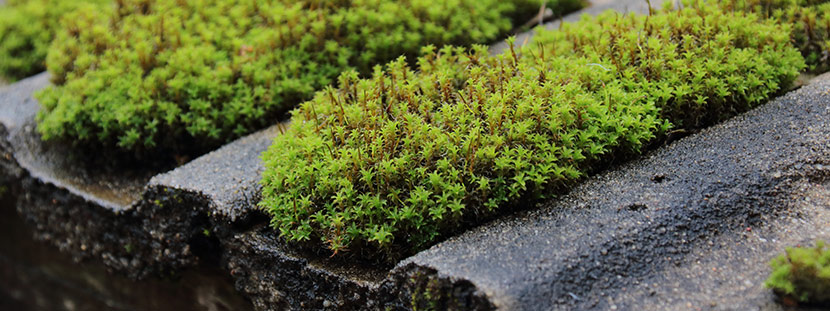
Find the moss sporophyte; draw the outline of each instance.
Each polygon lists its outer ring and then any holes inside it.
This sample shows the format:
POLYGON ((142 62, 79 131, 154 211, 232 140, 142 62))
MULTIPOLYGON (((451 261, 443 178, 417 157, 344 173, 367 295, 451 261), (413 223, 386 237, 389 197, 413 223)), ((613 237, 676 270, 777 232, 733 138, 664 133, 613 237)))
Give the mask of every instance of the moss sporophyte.
POLYGON ((292 112, 292 127, 276 139, 262 157, 265 166, 261 207, 272 215, 271 225, 287 240, 310 247, 327 249, 336 254, 394 260, 423 249, 445 236, 514 207, 520 201, 554 195, 599 165, 626 154, 636 154, 670 129, 693 129, 708 125, 756 106, 792 83, 806 65, 800 51, 792 43, 791 28, 778 19, 767 18, 754 10, 725 9, 724 3, 685 2, 683 8, 673 8, 669 5, 646 16, 609 12, 552 30, 538 29, 531 43, 521 48, 513 46, 501 55, 490 56, 486 47, 425 47, 412 64, 402 57, 382 67, 375 67, 370 77, 362 78, 353 70, 340 75, 337 88, 327 88, 292 112))
MULTIPOLYGON (((85 145, 119 149, 138 154, 185 148, 205 150, 271 124, 283 113, 335 80, 341 72, 353 70, 370 74, 373 65, 404 55, 414 56, 422 46, 429 44, 467 45, 478 42, 491 42, 512 29, 512 18, 528 18, 537 12, 542 0, 441 0, 419 1, 369 0, 286 1, 222 0, 194 1, 154 0, 117 0, 107 11, 83 7, 65 17, 47 56, 47 65, 55 85, 36 95, 42 108, 38 116, 38 129, 44 139, 66 139, 85 145)), ((581 1, 562 1, 568 7, 581 1)))

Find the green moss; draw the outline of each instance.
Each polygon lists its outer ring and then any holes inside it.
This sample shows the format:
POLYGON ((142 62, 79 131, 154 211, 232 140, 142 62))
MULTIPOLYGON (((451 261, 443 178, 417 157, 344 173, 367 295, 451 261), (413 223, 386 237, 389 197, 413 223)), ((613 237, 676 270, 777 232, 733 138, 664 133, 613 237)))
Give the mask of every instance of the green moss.
POLYGON ((440 283, 439 279, 437 277, 427 278, 426 284, 422 284, 414 289, 414 292, 411 297, 410 307, 414 311, 424 310, 425 311, 434 311, 439 310, 438 305, 442 298, 447 299, 442 294, 440 283))
POLYGON ((802 54, 805 58, 810 70, 814 72, 823 72, 830 69, 830 2, 826 0, 731 0, 727 1, 721 1, 721 5, 728 10, 739 10, 755 12, 763 17, 773 19, 783 26, 790 28, 792 32, 792 40, 794 45, 801 50, 802 54))
POLYGON ((264 153, 263 198, 260 206, 272 214, 272 225, 289 241, 327 248, 338 254, 350 251, 361 256, 386 256, 392 260, 429 246, 437 239, 503 211, 525 197, 536 198, 571 184, 597 165, 628 153, 635 153, 672 127, 692 128, 707 125, 755 106, 784 87, 788 86, 805 66, 799 52, 789 44, 789 31, 751 14, 724 12, 714 5, 699 5, 681 10, 657 12, 650 17, 609 13, 562 26, 562 31, 540 31, 529 46, 490 57, 485 47, 426 49, 414 68, 401 59, 375 70, 372 78, 360 80, 354 71, 340 76, 338 89, 327 88, 293 112, 291 128, 264 153))
POLYGON ((764 284, 779 294, 793 297, 801 302, 806 303, 830 305, 830 251, 823 241, 818 241, 815 247, 805 247, 787 248, 785 253, 769 262, 773 270, 770 276, 764 284))
POLYGON ((82 6, 103 7, 110 0, 11 0, 6 2, 6 6, 0 6, 0 77, 10 81, 21 79, 35 74, 45 70, 45 60, 49 45, 54 35, 59 29, 59 22, 62 16, 82 6))
POLYGON ((663 12, 652 19, 608 13, 593 19, 587 16, 579 23, 563 25, 559 31, 545 31, 536 36, 530 53, 540 53, 540 47, 552 55, 572 55, 610 62, 626 89, 645 88, 661 111, 661 117, 673 123, 675 127, 696 128, 707 125, 746 110, 766 99, 773 93, 791 84, 797 75, 792 69, 802 69, 803 61, 793 53, 788 44, 789 38, 788 28, 752 13, 736 12, 687 0, 686 8, 698 14, 684 14, 683 10, 673 12, 670 0, 663 12), (736 21, 724 21, 731 16, 737 17, 736 21), (715 25, 713 21, 722 21, 724 25, 715 25))
POLYGON ((212 147, 273 123, 278 115, 332 82, 342 71, 355 70, 368 73, 373 65, 403 55, 414 55, 425 44, 448 44, 463 45, 494 40, 513 27, 508 16, 518 15, 517 7, 538 7, 540 0, 514 0, 394 1, 390 0, 264 1, 243 0, 227 1, 120 0, 111 12, 101 12, 89 9, 77 11, 65 21, 48 55, 47 64, 56 85, 37 95, 43 107, 38 116, 38 129, 45 139, 61 138, 141 152, 186 146, 197 149, 212 147))

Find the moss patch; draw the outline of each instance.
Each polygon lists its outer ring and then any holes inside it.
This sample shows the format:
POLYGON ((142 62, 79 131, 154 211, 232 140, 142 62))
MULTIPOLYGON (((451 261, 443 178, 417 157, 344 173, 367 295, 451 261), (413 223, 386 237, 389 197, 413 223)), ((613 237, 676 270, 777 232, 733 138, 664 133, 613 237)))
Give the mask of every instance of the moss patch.
POLYGON ((93 8, 102 9, 110 0, 8 0, 5 6, 0 5, 0 76, 6 80, 13 81, 28 77, 45 70, 45 60, 51 40, 60 28, 59 23, 63 15, 81 7, 89 6, 93 8))
POLYGON ((538 198, 572 184, 597 164, 627 153, 635 153, 671 128, 693 128, 707 125, 757 105, 792 82, 805 65, 799 51, 790 44, 789 30, 756 15, 722 10, 718 6, 699 4, 680 10, 664 10, 647 17, 609 13, 565 26, 559 31, 540 30, 530 47, 512 49, 501 55, 489 56, 485 47, 426 49, 415 67, 400 59, 374 71, 372 79, 359 79, 355 71, 340 76, 338 89, 328 88, 293 112, 293 126, 264 153, 263 198, 260 206, 272 214, 272 225, 288 240, 341 253, 396 259, 429 246, 438 239, 503 211, 525 197, 538 198))
POLYGON ((38 129, 45 140, 61 138, 91 145, 116 146, 124 150, 142 152, 185 148, 206 149, 269 125, 283 112, 335 80, 342 71, 370 72, 373 65, 403 55, 414 55, 425 44, 448 44, 463 45, 494 40, 512 28, 511 16, 520 16, 519 8, 538 8, 541 0, 514 0, 394 1, 390 0, 264 1, 243 0, 225 1, 120 0, 112 10, 105 12, 88 9, 79 10, 66 19, 48 55, 47 64, 55 85, 37 96, 42 105, 38 129))
POLYGON ((770 264, 773 271, 765 283, 767 287, 772 289, 779 294, 792 297, 803 303, 817 304, 830 306, 830 250, 824 242, 818 241, 815 247, 802 247, 788 248, 784 254, 772 260, 770 264))
POLYGON ((790 29, 792 33, 792 42, 803 54, 811 72, 823 72, 830 69, 830 2, 826 0, 730 0, 720 2, 723 8, 727 10, 737 10, 754 12, 760 16, 774 20, 782 26, 790 29))

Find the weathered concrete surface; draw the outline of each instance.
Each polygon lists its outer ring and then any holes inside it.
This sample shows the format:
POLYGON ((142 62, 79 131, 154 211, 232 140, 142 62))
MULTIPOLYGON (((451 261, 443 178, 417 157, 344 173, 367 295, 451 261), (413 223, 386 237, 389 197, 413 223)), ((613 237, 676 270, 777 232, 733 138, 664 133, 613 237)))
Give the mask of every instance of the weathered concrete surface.
POLYGON ((539 208, 500 219, 435 246, 402 263, 435 269, 441 276, 470 281, 499 308, 511 310, 568 309, 681 309, 690 304, 696 306, 723 305, 728 309, 753 309, 774 304, 760 282, 768 271, 765 262, 792 242, 805 243, 815 238, 828 238, 827 223, 827 185, 830 167, 830 75, 822 75, 810 84, 757 109, 658 150, 641 159, 591 178, 562 198, 541 204, 539 208), (707 267, 723 269, 727 272, 702 269, 707 267), (749 233, 753 228, 762 228, 761 232, 749 233), (806 220, 813 224, 797 224, 806 220))
POLYGON ((38 108, 37 102, 32 98, 34 92, 48 85, 48 75, 42 74, 0 89, 0 146, 3 181, 14 181, 14 189, 19 190, 17 208, 20 215, 35 226, 37 239, 47 241, 70 254, 77 260, 92 258, 101 260, 111 268, 124 271, 132 276, 142 276, 155 269, 152 262, 139 260, 141 254, 153 252, 145 247, 146 235, 134 226, 135 220, 121 215, 140 194, 144 184, 153 173, 126 165, 119 168, 117 164, 101 165, 84 161, 88 157, 66 145, 42 142, 35 130, 34 118, 38 108))
MULTIPOLYGON (((176 311, 231 310, 240 311, 253 310, 253 306, 235 290, 224 270, 207 267, 197 267, 184 272, 175 280, 152 278, 138 281, 119 275, 108 273, 103 265, 86 264, 78 265, 67 254, 49 245, 32 240, 32 227, 23 222, 15 208, 15 193, 20 193, 19 189, 9 189, 9 191, 0 191, 0 274, 0 310, 11 311, 66 310, 176 311)), ((7 187, 12 185, 2 184, 7 187)))
POLYGON ((236 234, 223 245, 227 253, 227 268, 233 276, 238 290, 251 299, 258 310, 312 309, 349 310, 359 309, 367 305, 372 299, 371 295, 388 270, 380 267, 370 267, 329 262, 321 258, 310 260, 315 256, 304 256, 293 251, 267 227, 262 227, 255 230, 236 234))
POLYGON ((147 167, 138 167, 133 163, 114 163, 102 161, 89 162, 95 156, 74 149, 70 146, 58 143, 44 143, 36 131, 35 116, 39 108, 37 102, 33 97, 34 92, 49 85, 48 74, 44 73, 0 89, 0 123, 6 128, 6 139, 11 145, 16 163, 34 178, 66 190, 91 203, 116 211, 122 211, 128 209, 132 203, 138 199, 146 182, 154 175, 163 172, 165 168, 148 169, 147 167))
POLYGON ((209 210, 217 216, 222 216, 232 221, 248 216, 259 201, 260 186, 259 181, 263 168, 259 156, 270 145, 274 138, 287 124, 280 124, 240 139, 215 151, 211 152, 169 172, 155 176, 149 182, 148 187, 164 187, 204 195, 209 202, 209 210))
POLYGON ((680 266, 671 266, 646 277, 637 285, 609 296, 610 301, 622 309, 657 310, 703 309, 712 310, 785 310, 770 290, 760 286, 769 274, 768 262, 774 255, 782 253, 786 247, 812 245, 817 239, 830 240, 830 184, 825 177, 817 179, 803 179, 794 182, 793 193, 782 199, 787 210, 779 214, 762 215, 763 220, 760 225, 719 236, 691 249, 680 266))

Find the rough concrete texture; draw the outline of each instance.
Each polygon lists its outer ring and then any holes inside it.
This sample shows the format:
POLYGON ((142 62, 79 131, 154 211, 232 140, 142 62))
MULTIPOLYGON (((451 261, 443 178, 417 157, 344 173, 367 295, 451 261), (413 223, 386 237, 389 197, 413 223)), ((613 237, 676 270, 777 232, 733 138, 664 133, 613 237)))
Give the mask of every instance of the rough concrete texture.
POLYGON ((236 234, 223 246, 228 252, 227 267, 234 278, 238 289, 253 301, 258 310, 311 309, 359 309, 367 304, 371 298, 370 294, 376 286, 378 280, 384 277, 386 270, 374 271, 370 268, 340 267, 336 265, 322 265, 284 249, 285 244, 277 238, 268 227, 236 234))
POLYGON ((36 238, 49 242, 70 254, 77 260, 92 258, 99 259, 114 269, 123 271, 132 276, 144 276, 154 263, 138 260, 139 256, 151 251, 139 247, 146 238, 130 224, 136 221, 120 215, 140 193, 144 183, 153 174, 125 165, 120 169, 115 165, 97 165, 82 161, 85 157, 66 145, 43 143, 36 134, 34 119, 38 107, 32 93, 48 84, 48 75, 42 74, 0 89, 0 147, 3 179, 13 191, 19 191, 17 208, 20 215, 34 225, 36 238), (131 245, 137 245, 134 251, 131 245))
POLYGON ((792 184, 793 192, 787 197, 781 198, 788 210, 777 215, 767 215, 759 227, 739 228, 734 232, 716 237, 694 247, 685 257, 682 265, 671 267, 648 276, 628 291, 619 291, 609 298, 619 308, 650 310, 662 309, 667 310, 779 310, 783 309, 772 292, 760 285, 769 274, 768 262, 774 256, 783 252, 786 247, 812 245, 818 238, 827 241, 830 234, 830 184, 823 176, 820 180, 809 179, 799 180, 792 184))
POLYGON ((20 219, 15 208, 16 194, 20 189, 0 192, 0 271, 0 310, 8 311, 47 310, 126 310, 179 311, 229 310, 253 310, 251 304, 235 290, 224 270, 207 267, 197 267, 179 274, 177 279, 173 280, 151 278, 139 281, 107 272, 103 265, 77 264, 71 257, 48 244, 38 242, 32 239, 32 228, 20 219))
POLYGON ((757 109, 653 152, 647 156, 591 178, 563 197, 542 204, 536 209, 500 219, 451 239, 417 255, 403 263, 436 269, 441 276, 470 281, 500 309, 518 310, 559 309, 682 309, 691 306, 707 309, 718 306, 730 309, 778 308, 761 284, 768 272, 766 263, 787 246, 808 243, 817 238, 829 239, 827 187, 830 169, 830 75, 822 75, 808 85, 757 109))
MULTIPOLYGON (((164 169, 143 167, 133 163, 107 162, 94 155, 87 154, 65 143, 43 142, 35 130, 35 116, 39 107, 32 93, 48 85, 48 75, 41 74, 0 89, 0 145, 3 180, 12 184, 12 189, 19 190, 17 208, 20 215, 35 227, 36 238, 49 242, 70 254, 77 260, 90 259, 100 260, 110 268, 140 278, 150 274, 165 274, 195 262, 188 246, 175 243, 181 232, 167 236, 157 233, 171 222, 185 218, 188 212, 187 203, 171 213, 179 217, 170 217, 147 226, 149 220, 136 215, 136 207, 149 204, 141 199, 147 180, 164 169)), ((188 224, 197 222, 188 218, 188 224)))
POLYGON ((259 158, 261 152, 269 146, 276 135, 289 124, 274 125, 275 126, 240 139, 235 142, 201 157, 169 172, 153 177, 149 183, 149 187, 166 187, 188 192, 198 193, 206 197, 211 205, 209 209, 213 213, 227 218, 232 221, 248 216, 259 201, 259 193, 261 188, 259 181, 263 167, 259 158))

